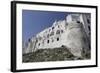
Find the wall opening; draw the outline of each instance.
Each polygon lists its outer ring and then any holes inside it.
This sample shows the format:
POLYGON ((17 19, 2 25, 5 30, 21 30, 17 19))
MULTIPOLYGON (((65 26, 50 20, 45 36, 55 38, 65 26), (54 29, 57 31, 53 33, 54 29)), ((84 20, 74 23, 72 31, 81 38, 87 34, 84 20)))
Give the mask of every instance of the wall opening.
POLYGON ((57 38, 57 41, 59 41, 59 38, 57 38))
POLYGON ((47 43, 49 43, 49 40, 47 40, 47 43))

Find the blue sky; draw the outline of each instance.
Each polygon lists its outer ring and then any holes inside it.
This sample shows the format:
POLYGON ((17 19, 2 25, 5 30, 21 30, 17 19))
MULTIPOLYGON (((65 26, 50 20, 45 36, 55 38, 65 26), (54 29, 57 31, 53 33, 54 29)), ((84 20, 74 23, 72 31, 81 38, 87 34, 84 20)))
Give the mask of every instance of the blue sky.
POLYGON ((43 11, 29 10, 23 10, 22 13, 22 38, 24 42, 27 42, 28 39, 34 36, 41 31, 46 28, 52 26, 53 23, 56 19, 56 21, 60 20, 64 20, 68 14, 67 12, 61 12, 47 11, 43 11))

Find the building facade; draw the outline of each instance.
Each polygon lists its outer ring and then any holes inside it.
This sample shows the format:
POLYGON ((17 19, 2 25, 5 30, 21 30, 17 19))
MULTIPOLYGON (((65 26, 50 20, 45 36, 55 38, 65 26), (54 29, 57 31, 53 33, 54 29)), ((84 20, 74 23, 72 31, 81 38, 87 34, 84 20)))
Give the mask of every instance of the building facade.
POLYGON ((83 48, 87 50, 88 49, 90 49, 90 36, 91 32, 90 25, 91 24, 90 21, 90 14, 69 14, 68 17, 67 15, 65 20, 63 20, 55 21, 52 25, 51 27, 45 29, 39 33, 34 37, 33 37, 29 40, 28 45, 25 49, 24 47, 25 51, 24 53, 28 53, 33 52, 39 49, 51 49, 60 47, 65 46, 67 48, 69 48, 70 52, 76 56, 81 56, 81 52, 83 48))

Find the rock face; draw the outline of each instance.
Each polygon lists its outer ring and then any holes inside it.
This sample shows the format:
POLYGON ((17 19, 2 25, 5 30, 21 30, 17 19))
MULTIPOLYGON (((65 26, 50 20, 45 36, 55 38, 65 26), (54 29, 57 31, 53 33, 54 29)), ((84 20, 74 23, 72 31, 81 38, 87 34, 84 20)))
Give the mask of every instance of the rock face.
POLYGON ((72 15, 68 15, 68 18, 64 19, 66 20, 60 21, 55 21, 51 27, 45 29, 39 33, 34 37, 32 37, 28 43, 28 47, 24 49, 26 50, 25 53, 28 53, 33 52, 39 49, 45 49, 50 48, 48 49, 58 48, 64 46, 67 48, 69 48, 69 51, 75 56, 81 57, 82 56, 82 52, 84 49, 84 53, 87 53, 87 49, 88 50, 90 49, 89 45, 90 47, 90 42, 89 37, 91 36, 87 34, 91 31, 87 30, 84 30, 88 28, 86 22, 87 24, 86 19, 86 18, 88 19, 87 15, 85 16, 85 14, 82 18, 82 14, 76 15, 74 14, 74 17, 75 19, 73 20, 72 16, 71 18, 72 15), (85 22, 84 19, 84 17, 85 18, 85 22), (76 16, 77 18, 75 18, 75 17, 76 16), (82 19, 83 17, 83 21, 82 19), (71 20, 68 20, 69 19, 71 20), (83 22, 84 21, 84 24, 83 22))

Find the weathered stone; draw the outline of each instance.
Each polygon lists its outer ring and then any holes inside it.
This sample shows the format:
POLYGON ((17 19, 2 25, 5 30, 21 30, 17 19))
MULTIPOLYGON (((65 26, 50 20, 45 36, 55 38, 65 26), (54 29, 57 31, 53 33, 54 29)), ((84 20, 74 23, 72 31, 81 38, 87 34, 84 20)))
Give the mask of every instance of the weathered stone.
POLYGON ((73 22, 69 23, 69 25, 67 27, 66 34, 65 38, 66 36, 66 46, 69 48, 71 49, 69 49, 72 53, 73 54, 76 56, 82 57, 81 56, 81 52, 83 48, 88 49, 89 49, 89 43, 88 38, 85 32, 83 27, 82 27, 81 23, 77 23, 73 22))

